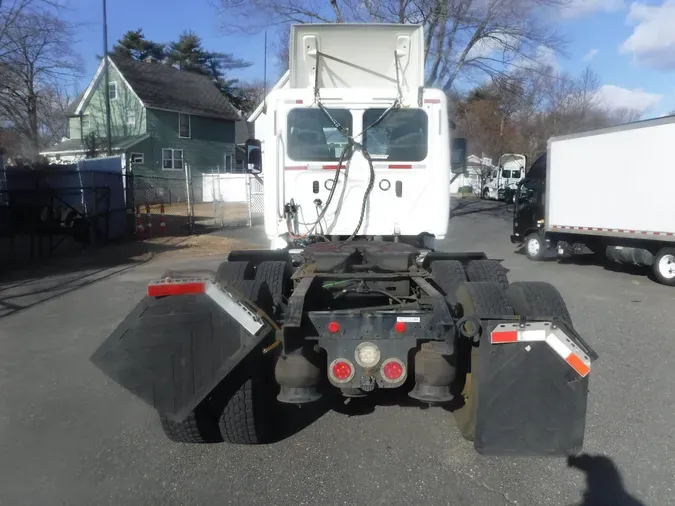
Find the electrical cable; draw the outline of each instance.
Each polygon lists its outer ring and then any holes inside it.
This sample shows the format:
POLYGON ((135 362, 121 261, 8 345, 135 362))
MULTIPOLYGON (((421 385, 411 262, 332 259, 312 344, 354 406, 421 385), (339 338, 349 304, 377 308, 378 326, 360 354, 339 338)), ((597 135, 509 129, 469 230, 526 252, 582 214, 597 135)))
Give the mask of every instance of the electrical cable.
MULTIPOLYGON (((330 192, 325 205, 312 226, 305 234, 297 235, 291 232, 290 217, 286 219, 289 236, 295 240, 300 240, 310 236, 321 222, 325 215, 334 196, 339 180, 340 171, 345 168, 345 177, 343 193, 348 181, 349 162, 352 158, 355 147, 359 149, 368 163, 370 173, 369 182, 363 197, 359 221, 354 231, 347 240, 353 240, 363 224, 367 203, 375 182, 375 173, 372 159, 365 146, 361 143, 356 141, 354 136, 330 114, 321 101, 319 90, 319 70, 318 57, 322 54, 317 52, 317 60, 315 68, 314 97, 316 105, 320 108, 335 127, 347 140, 347 144, 341 152, 330 192)), ((363 130, 357 137, 363 136, 369 130, 378 124, 394 109, 402 106, 402 92, 400 84, 399 65, 398 56, 394 50, 397 90, 398 96, 394 101, 373 123, 363 130)))

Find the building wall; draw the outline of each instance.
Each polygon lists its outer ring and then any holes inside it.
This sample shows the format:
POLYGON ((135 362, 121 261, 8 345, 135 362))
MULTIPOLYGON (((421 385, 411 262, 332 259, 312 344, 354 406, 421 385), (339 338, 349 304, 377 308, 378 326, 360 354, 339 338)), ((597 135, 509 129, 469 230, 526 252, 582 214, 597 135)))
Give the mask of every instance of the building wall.
MULTIPOLYGON (((127 87, 114 65, 109 65, 109 79, 111 84, 116 82, 117 97, 110 100, 111 116, 111 131, 112 137, 122 137, 142 135, 146 132, 147 119, 145 110, 140 101, 131 89, 127 87), (128 114, 133 115, 133 123, 128 121, 128 114)), ((84 127, 80 128, 80 118, 71 118, 70 122, 71 138, 81 138, 91 132, 96 132, 98 137, 106 137, 106 122, 105 81, 102 71, 90 99, 82 111, 84 116, 88 117, 88 126, 85 121, 84 127)))
POLYGON ((168 177, 175 176, 184 169, 163 169, 163 149, 168 148, 176 150, 182 150, 184 163, 190 164, 194 172, 210 172, 219 169, 223 172, 225 161, 225 154, 232 154, 232 166, 235 162, 234 122, 191 115, 191 138, 180 138, 178 113, 160 110, 148 109, 146 113, 147 130, 151 137, 129 149, 128 153, 143 153, 145 163, 132 165, 133 170, 141 172, 148 172, 159 173, 168 177))

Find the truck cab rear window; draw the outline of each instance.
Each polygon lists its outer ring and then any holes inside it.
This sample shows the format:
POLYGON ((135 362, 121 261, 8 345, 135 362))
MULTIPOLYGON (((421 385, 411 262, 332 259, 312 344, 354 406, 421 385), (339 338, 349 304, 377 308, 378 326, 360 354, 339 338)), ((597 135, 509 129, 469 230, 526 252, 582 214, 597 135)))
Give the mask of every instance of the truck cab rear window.
MULTIPOLYGON (((343 150, 347 143, 347 139, 334 125, 325 113, 319 109, 294 109, 288 112, 287 123, 288 128, 287 137, 287 151, 290 158, 295 161, 338 161, 343 150)), ((327 109, 331 116, 352 135, 352 116, 350 111, 343 109, 327 109)))
MULTIPOLYGON (((416 162, 424 160, 427 156, 428 148, 428 119, 426 113, 419 109, 409 109, 405 110, 392 110, 376 125, 365 131, 364 136, 365 146, 372 158, 394 161, 403 161, 416 162)), ((368 109, 364 112, 363 121, 364 129, 375 123, 387 109, 368 109)))

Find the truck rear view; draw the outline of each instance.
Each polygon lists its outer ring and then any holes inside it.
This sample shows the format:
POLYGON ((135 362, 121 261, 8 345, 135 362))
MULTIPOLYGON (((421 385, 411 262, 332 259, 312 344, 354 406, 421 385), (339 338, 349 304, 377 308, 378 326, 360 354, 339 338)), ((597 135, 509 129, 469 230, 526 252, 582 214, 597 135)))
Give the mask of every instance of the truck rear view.
POLYGON ((216 271, 171 272, 149 285, 147 295, 91 358, 103 372, 157 410, 165 434, 174 441, 196 443, 220 441, 249 444, 275 441, 279 403, 304 405, 326 397, 337 402, 394 390, 423 404, 441 405, 452 409, 457 427, 479 452, 496 455, 566 455, 580 451, 583 443, 588 387, 594 353, 577 332, 560 294, 548 283, 509 283, 504 266, 482 253, 446 253, 435 250, 435 239, 445 237, 448 228, 450 172, 465 167, 465 143, 450 139, 445 95, 440 91, 423 88, 424 37, 420 25, 302 25, 292 30, 289 88, 271 92, 261 139, 249 141, 251 168, 265 173, 265 230, 273 249, 232 251, 216 271))

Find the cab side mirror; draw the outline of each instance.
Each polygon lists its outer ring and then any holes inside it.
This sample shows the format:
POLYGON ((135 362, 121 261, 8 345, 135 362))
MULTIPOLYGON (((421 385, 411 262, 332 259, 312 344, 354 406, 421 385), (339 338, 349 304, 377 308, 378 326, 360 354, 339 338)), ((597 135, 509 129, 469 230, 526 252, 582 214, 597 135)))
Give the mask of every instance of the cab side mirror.
POLYGON ((467 139, 463 138, 452 138, 451 155, 451 172, 454 174, 461 174, 466 172, 467 158, 467 139))
POLYGON ((257 174, 262 173, 262 167, 261 144, 260 140, 256 139, 248 139, 245 144, 247 155, 247 163, 246 172, 257 174))

